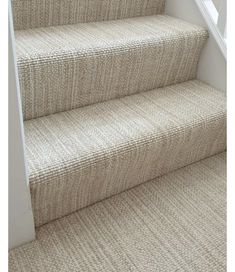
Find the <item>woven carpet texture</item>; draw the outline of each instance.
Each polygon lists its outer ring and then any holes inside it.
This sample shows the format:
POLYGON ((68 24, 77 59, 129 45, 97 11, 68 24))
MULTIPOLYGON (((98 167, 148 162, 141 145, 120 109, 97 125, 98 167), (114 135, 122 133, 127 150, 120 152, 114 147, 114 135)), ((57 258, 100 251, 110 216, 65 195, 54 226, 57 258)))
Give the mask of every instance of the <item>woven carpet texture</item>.
POLYGON ((225 97, 222 93, 207 85, 197 80, 183 83, 89 106, 70 111, 30 120, 25 122, 26 151, 33 207, 36 225, 38 226, 75 211, 86 206, 178 168, 225 150, 226 146, 226 122, 225 97))
POLYGON ((207 30, 169 16, 158 15, 111 21, 33 29, 21 31, 16 31, 16 46, 24 116, 26 120, 76 108, 83 106, 145 91, 172 84, 178 83, 196 78, 198 60, 202 49, 208 36, 207 30))
POLYGON ((226 166, 225 159, 227 154, 223 153, 201 161, 139 186, 70 215, 66 217, 43 226, 37 230, 37 240, 11 251, 9 257, 9 272, 36 272, 40 271, 61 272, 127 272, 131 271, 138 272, 171 272, 175 271, 186 272, 226 272, 226 166))
POLYGON ((165 0, 12 0, 13 13, 14 17, 14 26, 16 30, 23 29, 34 28, 51 26, 73 24, 95 21, 113 20, 139 16, 145 16, 163 13, 164 11, 165 0))
POLYGON ((202 162, 201 160, 225 151, 226 147, 226 99, 223 93, 196 78, 200 56, 208 38, 208 31, 204 28, 164 14, 165 0, 12 0, 16 45, 17 62, 24 122, 25 147, 33 212, 38 234, 37 241, 10 252, 10 271, 224 271, 225 263, 225 198, 225 154, 218 155, 202 162), (154 179, 150 184, 141 184, 154 179), (171 172, 168 176, 157 178, 171 172))

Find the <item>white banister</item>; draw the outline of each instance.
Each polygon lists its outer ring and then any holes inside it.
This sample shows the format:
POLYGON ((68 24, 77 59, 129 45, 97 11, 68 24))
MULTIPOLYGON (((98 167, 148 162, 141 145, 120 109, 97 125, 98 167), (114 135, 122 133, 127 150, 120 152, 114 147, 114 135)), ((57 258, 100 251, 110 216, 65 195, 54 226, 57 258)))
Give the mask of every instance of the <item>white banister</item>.
POLYGON ((171 16, 176 17, 189 22, 193 24, 200 25, 205 28, 209 30, 209 38, 205 45, 200 58, 198 68, 197 78, 209 84, 222 91, 226 92, 226 44, 216 24, 213 20, 208 14, 208 11, 204 1, 200 0, 200 4, 199 3, 199 0, 166 0, 166 8, 165 13, 171 16), (207 14, 203 14, 202 10, 207 14), (200 10, 199 6, 200 5, 201 9, 200 10))
POLYGON ((217 25, 220 31, 221 35, 225 38, 226 38, 226 29, 227 13, 227 2, 226 0, 222 0, 220 6, 219 10, 218 11, 218 18, 217 25))
POLYGON ((215 39, 225 59, 227 60, 227 55, 226 36, 226 19, 227 21, 226 14, 226 0, 221 0, 221 8, 217 11, 212 0, 194 0, 196 3, 203 17, 206 22, 209 29, 211 33, 215 39))

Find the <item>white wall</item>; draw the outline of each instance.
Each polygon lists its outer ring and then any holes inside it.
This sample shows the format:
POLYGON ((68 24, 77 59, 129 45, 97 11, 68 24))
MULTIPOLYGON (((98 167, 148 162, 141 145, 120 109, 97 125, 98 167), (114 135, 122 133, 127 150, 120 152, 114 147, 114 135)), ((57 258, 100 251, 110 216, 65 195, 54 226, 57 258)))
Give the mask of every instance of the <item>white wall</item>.
MULTIPOLYGON (((204 81, 222 91, 226 91, 226 61, 221 52, 216 42, 211 33, 210 32, 210 37, 204 49, 200 58, 198 70, 198 79, 204 81)), ((166 0, 166 14, 177 17, 192 23, 203 26, 208 29, 207 25, 196 4, 194 0, 166 0)))
POLYGON ((219 10, 221 2, 221 0, 212 0, 214 4, 217 9, 218 10, 219 10))
POLYGON ((34 239, 35 237, 34 225, 32 212, 30 194, 27 179, 24 154, 23 129, 23 123, 19 90, 18 77, 15 61, 14 46, 13 41, 14 37, 11 13, 9 15, 9 248, 11 249, 34 239))

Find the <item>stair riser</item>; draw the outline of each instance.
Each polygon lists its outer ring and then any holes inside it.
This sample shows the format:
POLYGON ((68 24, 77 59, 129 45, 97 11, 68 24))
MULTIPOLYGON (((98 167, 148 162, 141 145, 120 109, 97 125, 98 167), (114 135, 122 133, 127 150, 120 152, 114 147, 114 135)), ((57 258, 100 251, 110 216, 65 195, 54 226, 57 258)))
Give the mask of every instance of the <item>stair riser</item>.
POLYGON ((130 48, 117 48, 105 51, 85 52, 82 54, 77 53, 73 55, 60 57, 53 59, 43 60, 41 59, 18 62, 24 117, 25 120, 47 115, 76 108, 95 103, 153 89, 159 87, 182 82, 195 78, 197 70, 197 66, 201 50, 207 38, 207 33, 201 34, 183 35, 175 40, 159 42, 157 39, 137 46, 131 44, 130 48))
POLYGON ((14 25, 15 29, 23 29, 70 24, 74 24, 84 22, 111 20, 140 16, 145 16, 163 13, 164 9, 165 0, 91 0, 27 0, 12 0, 13 13, 14 17, 14 25))
MULTIPOLYGON (((47 176, 48 180, 44 180, 41 184, 31 184, 32 203, 34 212, 36 227, 53 220, 66 215, 93 203, 128 189, 132 187, 179 168, 225 150, 226 146, 226 117, 223 116, 210 121, 206 125, 203 123, 195 125, 192 129, 185 127, 176 129, 172 134, 164 135, 158 140, 150 137, 149 143, 144 145, 132 145, 129 150, 117 152, 109 155, 99 160, 91 159, 83 165, 72 165, 62 176, 52 172, 51 175, 47 176)), ((37 177, 43 180, 43 174, 37 177)), ((30 178, 35 181, 35 176, 30 178)))

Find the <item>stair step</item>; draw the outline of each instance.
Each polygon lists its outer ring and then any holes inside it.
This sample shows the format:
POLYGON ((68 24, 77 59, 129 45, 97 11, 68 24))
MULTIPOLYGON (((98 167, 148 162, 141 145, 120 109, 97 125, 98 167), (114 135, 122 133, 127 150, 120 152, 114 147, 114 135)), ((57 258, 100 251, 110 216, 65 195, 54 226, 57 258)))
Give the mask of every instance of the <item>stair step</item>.
POLYGON ((164 10, 165 0, 98 0, 27 0, 12 0, 12 4, 14 19, 14 25, 15 29, 24 29, 42 27, 60 25, 73 24, 85 22, 96 21, 113 20, 139 16, 143 16, 163 13, 164 10))
POLYGON ((158 178, 88 207, 70 215, 45 225, 37 229, 37 240, 10 251, 9 258, 9 272, 36 272, 40 271, 89 272, 131 272, 171 272, 175 271, 206 272, 226 272, 226 153, 221 153, 158 178))
POLYGON ((64 216, 84 207, 176 169, 204 158, 225 150, 226 142, 226 101, 224 94, 197 80, 187 82, 96 104, 70 111, 30 120, 25 122, 26 151, 33 208, 36 227, 57 218, 64 216))
POLYGON ((24 119, 29 119, 69 110, 83 106, 112 99, 139 92, 151 90, 155 88, 190 80, 196 77, 197 68, 200 52, 207 37, 207 32, 202 28, 171 17, 159 15, 122 20, 84 24, 36 29, 16 32, 16 37, 20 83, 23 105, 24 119))

